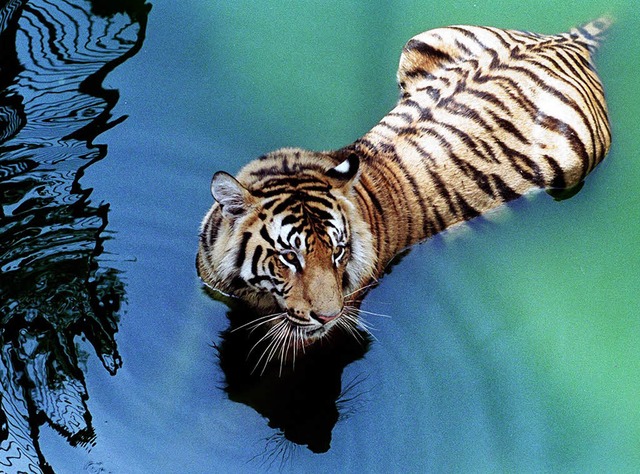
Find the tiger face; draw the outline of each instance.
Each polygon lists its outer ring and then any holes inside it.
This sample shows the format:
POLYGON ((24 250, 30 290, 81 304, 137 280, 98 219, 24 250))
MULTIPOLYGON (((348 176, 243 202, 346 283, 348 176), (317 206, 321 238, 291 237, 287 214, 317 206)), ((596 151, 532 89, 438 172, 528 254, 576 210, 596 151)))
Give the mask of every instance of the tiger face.
MULTIPOLYGON (((353 293, 372 272, 372 266, 363 262, 371 262, 372 248, 370 232, 353 204, 352 188, 358 172, 358 158, 353 154, 337 166, 327 167, 328 156, 295 150, 287 150, 266 157, 251 169, 244 169, 237 180, 225 172, 216 173, 212 181, 212 194, 217 203, 210 212, 219 214, 215 228, 203 226, 198 264, 201 277, 215 288, 243 299, 263 315, 256 323, 283 326, 291 335, 291 342, 315 340, 325 335, 336 325, 344 325, 353 319, 353 293), (241 184, 249 177, 253 177, 251 184, 241 184), (282 158, 282 152, 292 159, 282 158)), ((204 222, 212 222, 214 216, 208 216, 204 222)))

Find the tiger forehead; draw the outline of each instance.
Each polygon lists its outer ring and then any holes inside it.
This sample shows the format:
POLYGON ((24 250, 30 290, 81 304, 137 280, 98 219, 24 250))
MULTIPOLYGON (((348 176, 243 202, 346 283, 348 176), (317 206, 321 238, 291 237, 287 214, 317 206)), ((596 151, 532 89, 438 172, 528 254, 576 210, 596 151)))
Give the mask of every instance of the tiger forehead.
POLYGON ((288 213, 285 215, 279 215, 270 220, 271 224, 271 229, 280 234, 284 234, 288 237, 292 237, 298 235, 316 235, 320 237, 328 236, 338 240, 348 232, 346 221, 341 215, 326 210, 326 215, 320 217, 316 214, 307 212, 297 213, 288 213))
POLYGON ((287 190, 279 189, 272 194, 261 189, 261 214, 264 221, 271 216, 274 221, 286 217, 292 222, 304 220, 322 223, 338 219, 345 213, 338 199, 329 188, 321 186, 316 189, 302 188, 289 186, 287 190))
POLYGON ((270 215, 264 213, 265 230, 277 246, 283 248, 294 248, 298 250, 312 250, 316 242, 322 242, 329 247, 341 244, 347 240, 349 232, 347 222, 337 204, 335 208, 322 208, 298 201, 290 205, 285 212, 274 213, 270 215))

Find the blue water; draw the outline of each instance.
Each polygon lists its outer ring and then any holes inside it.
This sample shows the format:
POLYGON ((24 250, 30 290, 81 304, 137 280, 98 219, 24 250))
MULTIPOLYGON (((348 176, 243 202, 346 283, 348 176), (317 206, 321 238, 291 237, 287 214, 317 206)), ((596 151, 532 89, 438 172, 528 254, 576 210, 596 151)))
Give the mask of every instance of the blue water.
MULTIPOLYGON (((155 2, 149 13, 143 2, 32 1, 2 22, 0 93, 0 186, 3 212, 0 216, 0 259, 2 410, 7 424, 0 424, 0 470, 46 472, 178 473, 291 471, 300 472, 561 471, 633 471, 640 468, 640 413, 638 401, 640 347, 638 222, 640 215, 637 117, 640 109, 637 81, 638 17, 630 2, 483 2, 376 2, 305 2, 283 5, 265 2, 155 2), (330 355, 305 368, 325 384, 302 393, 309 413, 319 412, 327 423, 296 445, 262 415, 270 403, 249 406, 239 372, 223 372, 216 347, 234 351, 225 341, 228 308, 204 292, 193 268, 199 222, 210 204, 209 179, 219 168, 233 173, 252 158, 278 147, 338 148, 361 136, 396 103, 394 76, 401 45, 413 35, 428 28, 457 23, 487 24, 552 33, 594 18, 607 10, 618 20, 597 59, 609 101, 614 137, 612 151, 575 198, 558 203, 542 193, 520 200, 503 211, 414 248, 366 299, 362 309, 387 316, 366 316, 375 337, 366 350, 344 348, 350 363, 327 370, 330 355), (339 392, 337 404, 312 398, 325 389, 339 392), (236 391, 223 388, 238 376, 236 391)), ((265 387, 268 403, 287 395, 285 387, 265 387)))

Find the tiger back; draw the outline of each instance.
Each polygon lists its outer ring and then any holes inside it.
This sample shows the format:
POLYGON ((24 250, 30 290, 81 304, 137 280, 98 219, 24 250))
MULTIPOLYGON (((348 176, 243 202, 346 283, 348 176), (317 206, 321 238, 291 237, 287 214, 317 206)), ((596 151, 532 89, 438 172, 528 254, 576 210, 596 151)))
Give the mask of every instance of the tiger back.
POLYGON ((362 155, 369 170, 363 174, 399 181, 386 186, 402 188, 402 199, 391 197, 388 205, 399 211, 408 207, 413 220, 410 227, 392 223, 396 246, 376 249, 385 262, 401 249, 461 222, 466 221, 536 188, 563 190, 579 186, 588 173, 604 158, 610 146, 611 134, 603 88, 590 57, 610 21, 601 19, 565 34, 545 35, 483 27, 457 26, 428 31, 411 39, 404 48, 398 73, 401 97, 397 106, 353 146, 362 155))
POLYGON ((389 261, 402 250, 452 226, 471 219, 537 188, 566 190, 577 187, 609 151, 611 136, 603 88, 591 58, 610 20, 600 19, 564 34, 546 35, 486 27, 456 26, 427 31, 411 39, 403 49, 397 76, 401 94, 397 106, 363 137, 338 151, 320 152, 284 148, 247 164, 235 178, 221 171, 214 175, 211 191, 216 201, 202 223, 197 261, 198 273, 206 284, 220 292, 241 299, 262 314, 250 327, 265 326, 273 345, 294 348, 327 335, 335 326, 350 331, 358 322, 358 306, 368 287, 379 279, 389 261))

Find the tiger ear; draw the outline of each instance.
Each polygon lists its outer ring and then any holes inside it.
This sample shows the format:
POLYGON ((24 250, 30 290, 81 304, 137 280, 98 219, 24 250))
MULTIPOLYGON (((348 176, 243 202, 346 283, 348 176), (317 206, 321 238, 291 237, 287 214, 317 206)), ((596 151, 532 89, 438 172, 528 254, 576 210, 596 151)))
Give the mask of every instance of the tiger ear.
POLYGON ((211 186, 211 193, 215 200, 220 204, 223 215, 231 217, 238 217, 246 212, 253 202, 253 197, 249 191, 239 182, 232 176, 227 173, 219 171, 215 173, 212 179, 211 186))
POLYGON ((360 159, 356 153, 350 153, 347 158, 335 167, 330 169, 326 172, 326 176, 337 182, 337 187, 341 187, 343 188, 350 187, 355 180, 359 167, 360 159))

